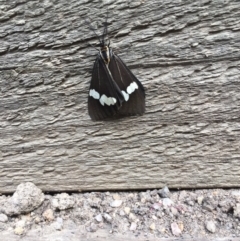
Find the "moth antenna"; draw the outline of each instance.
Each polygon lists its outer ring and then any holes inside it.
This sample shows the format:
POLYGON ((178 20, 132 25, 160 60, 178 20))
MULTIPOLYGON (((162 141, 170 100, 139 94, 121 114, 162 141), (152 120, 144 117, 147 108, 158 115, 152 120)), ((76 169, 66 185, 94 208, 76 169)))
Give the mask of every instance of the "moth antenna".
POLYGON ((93 27, 90 22, 89 22, 85 19, 84 19, 86 24, 87 24, 89 28, 93 31, 95 35, 98 39, 101 45, 102 41, 99 35, 98 35, 93 27))
POLYGON ((87 44, 96 50, 99 51, 99 49, 98 49, 90 43, 87 44))
MULTIPOLYGON (((108 37, 108 9, 107 7, 106 21, 105 19, 104 26, 103 35, 102 40, 104 46, 105 44, 105 37, 109 38, 108 37)), ((108 47, 110 43, 111 42, 109 42, 108 47)))

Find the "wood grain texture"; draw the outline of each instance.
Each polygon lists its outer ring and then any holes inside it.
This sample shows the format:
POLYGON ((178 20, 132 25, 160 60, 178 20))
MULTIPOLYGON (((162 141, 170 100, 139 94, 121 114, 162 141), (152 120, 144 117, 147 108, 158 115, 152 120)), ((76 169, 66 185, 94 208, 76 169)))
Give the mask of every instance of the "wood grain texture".
POLYGON ((20 182, 32 181, 45 191, 134 189, 157 188, 167 185, 171 188, 240 187, 240 16, 240 2, 232 0, 198 1, 127 1, 47 0, 43 1, 7 0, 1 1, 0 28, 0 134, 0 192, 12 192, 20 182), (111 46, 146 87, 146 115, 105 122, 91 122, 87 112, 87 98, 91 72, 97 51, 87 44, 97 44, 97 40, 83 19, 91 18, 92 25, 99 28, 98 34, 102 31, 101 24, 105 19, 107 6, 109 14, 111 46))

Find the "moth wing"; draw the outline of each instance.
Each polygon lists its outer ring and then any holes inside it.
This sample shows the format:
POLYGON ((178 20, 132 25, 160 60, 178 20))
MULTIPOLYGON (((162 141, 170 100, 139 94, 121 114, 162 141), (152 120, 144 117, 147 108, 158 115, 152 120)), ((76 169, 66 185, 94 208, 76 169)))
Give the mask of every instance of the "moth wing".
POLYGON ((116 54, 112 53, 112 56, 109 65, 109 69, 111 73, 114 80, 122 92, 126 100, 122 103, 122 107, 118 110, 119 115, 125 116, 136 115, 142 115, 145 111, 145 91, 143 86, 141 83, 130 70, 120 58, 116 54))
POLYGON ((88 111, 90 116, 92 120, 102 120, 112 116, 116 114, 121 106, 124 99, 122 94, 119 88, 114 81, 109 70, 102 59, 100 55, 98 55, 95 61, 90 85, 88 101, 88 111))

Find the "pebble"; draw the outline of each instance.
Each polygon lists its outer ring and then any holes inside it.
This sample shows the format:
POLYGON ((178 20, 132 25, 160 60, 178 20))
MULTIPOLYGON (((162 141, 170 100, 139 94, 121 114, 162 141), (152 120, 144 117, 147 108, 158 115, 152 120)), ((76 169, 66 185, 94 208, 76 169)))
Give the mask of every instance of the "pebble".
POLYGON ((234 212, 233 213, 234 217, 240 218, 240 203, 237 203, 235 207, 234 208, 234 212))
POLYGON ((173 205, 173 201, 171 199, 167 198, 163 198, 162 202, 163 206, 165 209, 173 205))
POLYGON ((129 220, 133 221, 136 220, 136 216, 132 213, 130 213, 129 216, 129 220))
POLYGON ((113 200, 115 201, 111 202, 110 206, 114 208, 119 207, 122 205, 122 200, 113 200))
POLYGON ((183 190, 183 191, 180 192, 179 196, 178 200, 179 198, 179 202, 180 201, 186 200, 185 199, 187 196, 187 192, 183 190))
POLYGON ((8 219, 7 215, 3 214, 0 214, 0 222, 6 223, 8 220, 8 219))
POLYGON ((159 190, 158 193, 161 198, 169 198, 170 194, 171 194, 167 186, 165 186, 165 187, 159 190))
POLYGON ((152 219, 157 220, 157 217, 154 215, 152 215, 152 219))
POLYGON ((103 221, 103 218, 101 214, 97 214, 99 215, 95 216, 96 221, 101 222, 103 221))
POLYGON ((214 233, 215 233, 216 229, 215 223, 212 221, 207 221, 205 225, 206 225, 206 228, 209 232, 214 233))
POLYGON ((159 203, 154 203, 152 207, 156 210, 159 210, 161 206, 159 203))
POLYGON ((152 230, 155 230, 156 228, 155 223, 153 223, 148 227, 152 230))
POLYGON ((105 213, 104 212, 103 216, 106 221, 110 223, 112 222, 112 218, 109 214, 105 213))
POLYGON ((220 204, 219 202, 219 206, 220 206, 222 211, 226 213, 230 212, 230 210, 234 210, 234 205, 231 201, 227 200, 223 200, 220 204))
POLYGON ((198 204, 201 205, 202 205, 202 201, 203 203, 204 196, 198 196, 197 199, 198 204))
POLYGON ((213 211, 215 209, 216 205, 213 199, 211 198, 204 198, 202 204, 203 209, 207 210, 208 211, 213 211))
POLYGON ((56 221, 53 223, 54 228, 57 230, 61 231, 63 228, 63 219, 61 217, 57 217, 56 221))
POLYGON ((20 227, 16 227, 14 230, 14 233, 17 235, 22 235, 24 232, 24 228, 20 227))
POLYGON ((5 213, 10 216, 14 215, 18 215, 24 213, 29 213, 40 206, 44 200, 44 195, 40 189, 32 183, 30 182, 25 182, 27 183, 22 183, 17 186, 16 190, 11 198, 9 198, 5 204, 5 213))
POLYGON ((120 195, 118 194, 113 194, 113 199, 116 200, 120 200, 120 195))
POLYGON ((41 218, 37 216, 35 219, 35 223, 38 224, 41 220, 39 219, 41 218))
POLYGON ((131 209, 129 207, 125 207, 124 210, 124 212, 128 215, 129 214, 131 209))
POLYGON ((174 207, 171 207, 170 209, 172 213, 174 216, 178 216, 179 214, 178 210, 174 207))
POLYGON ((49 221, 53 221, 54 219, 53 210, 51 209, 47 209, 47 211, 46 209, 42 215, 43 216, 45 220, 49 221))
POLYGON ((176 222, 173 222, 171 225, 171 230, 173 234, 173 235, 178 236, 180 235, 182 231, 181 230, 176 222))
POLYGON ((15 225, 16 227, 20 227, 24 228, 26 223, 26 221, 24 220, 19 220, 15 225))
POLYGON ((137 227, 137 224, 134 222, 132 222, 129 229, 132 231, 135 231, 137 227))
POLYGON ((180 227, 181 233, 184 229, 184 226, 183 222, 179 222, 178 225, 179 229, 180 227))
POLYGON ((164 234, 166 230, 164 226, 160 226, 159 229, 158 229, 161 234, 164 234))
POLYGON ((125 216, 125 212, 122 210, 120 210, 119 213, 120 216, 125 216))
POLYGON ((26 223, 25 220, 21 220, 19 221, 15 224, 15 226, 14 233, 18 235, 22 235, 24 233, 25 229, 24 228, 26 223))
POLYGON ((238 197, 240 197, 240 190, 233 190, 231 193, 231 195, 238 197))
POLYGON ((91 223, 90 228, 90 232, 96 232, 98 228, 96 224, 95 223, 91 223))
POLYGON ((154 191, 153 189, 150 193, 151 196, 157 196, 158 192, 155 188, 154 191))
POLYGON ((62 194, 58 194, 52 198, 51 203, 52 208, 55 210, 65 210, 70 208, 74 208, 73 207, 75 203, 75 201, 73 197, 66 193, 60 193, 62 194))

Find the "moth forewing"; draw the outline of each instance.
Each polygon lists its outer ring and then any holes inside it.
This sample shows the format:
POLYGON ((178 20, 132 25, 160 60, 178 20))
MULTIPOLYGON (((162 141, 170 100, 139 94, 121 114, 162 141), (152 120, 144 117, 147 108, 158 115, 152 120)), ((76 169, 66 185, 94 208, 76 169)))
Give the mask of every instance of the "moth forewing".
POLYGON ((93 30, 100 42, 100 50, 94 64, 89 92, 88 107, 89 114, 92 120, 103 120, 115 116, 142 115, 145 111, 145 93, 144 88, 140 82, 121 59, 115 54, 113 52, 109 45, 106 45, 105 37, 107 36, 107 23, 105 25, 102 36, 102 38, 98 36, 94 30, 93 30))

